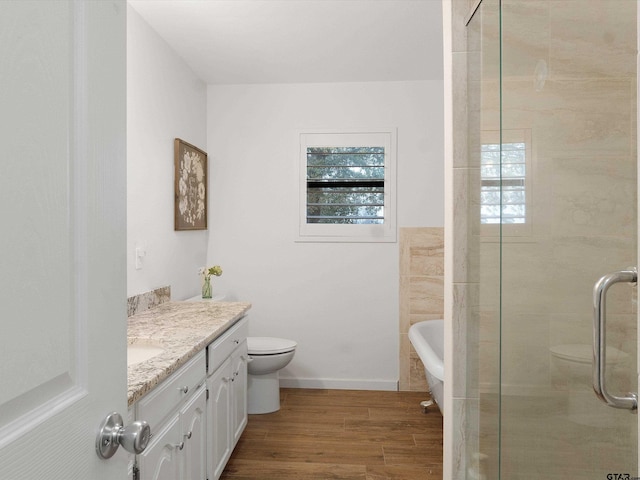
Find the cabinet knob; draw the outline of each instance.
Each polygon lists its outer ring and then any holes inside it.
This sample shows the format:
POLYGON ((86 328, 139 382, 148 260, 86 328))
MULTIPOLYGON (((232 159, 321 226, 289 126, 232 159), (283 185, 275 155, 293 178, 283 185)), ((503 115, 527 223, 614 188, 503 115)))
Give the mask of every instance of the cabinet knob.
POLYGON ((188 439, 191 439, 192 435, 192 431, 190 431, 184 436, 188 439))
POLYGON ((115 412, 113 412, 106 417, 101 426, 96 441, 96 450, 99 457, 103 459, 107 459, 112 457, 120 445, 132 454, 141 454, 146 448, 149 442, 151 435, 149 424, 145 421, 136 421, 124 428, 122 416, 115 412))
POLYGON ((181 392, 185 394, 188 393, 189 389, 189 387, 187 386, 181 386, 183 387, 178 387, 178 388, 181 392))
POLYGON ((184 441, 180 442, 180 443, 175 445, 175 447, 179 450, 183 450, 185 443, 184 445, 184 441))

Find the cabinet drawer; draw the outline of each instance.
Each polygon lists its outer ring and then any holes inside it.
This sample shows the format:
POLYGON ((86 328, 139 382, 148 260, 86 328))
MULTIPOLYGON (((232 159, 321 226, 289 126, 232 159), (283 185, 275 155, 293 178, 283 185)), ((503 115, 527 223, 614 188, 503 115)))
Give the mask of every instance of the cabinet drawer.
POLYGON ((207 347, 208 357, 208 362, 207 375, 213 374, 218 367, 230 356, 234 349, 244 341, 248 334, 248 318, 245 316, 236 323, 226 332, 218 338, 207 347))
POLYGON ((178 406, 182 401, 193 393, 202 383, 205 376, 206 368, 206 359, 205 352, 203 349, 194 357, 158 386, 148 395, 139 401, 137 405, 137 418, 141 420, 146 420, 151 427, 152 431, 160 426, 161 421, 178 406))

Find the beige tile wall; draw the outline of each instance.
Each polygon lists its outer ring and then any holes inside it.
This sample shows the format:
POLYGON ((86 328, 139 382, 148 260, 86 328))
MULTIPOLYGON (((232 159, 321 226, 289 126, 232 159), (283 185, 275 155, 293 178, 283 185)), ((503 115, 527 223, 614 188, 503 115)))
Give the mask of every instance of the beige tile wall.
POLYGON ((444 227, 439 227, 400 228, 400 331, 400 379, 399 388, 403 391, 427 391, 428 389, 423 366, 408 338, 408 329, 416 322, 443 318, 444 310, 444 227))
MULTIPOLYGON (((487 455, 486 478, 495 478, 499 460, 497 435, 521 425, 519 415, 501 416, 502 425, 497 421, 496 386, 507 399, 511 393, 562 397, 554 381, 549 350, 552 345, 590 342, 591 290, 599 274, 636 261, 633 251, 636 213, 627 206, 635 204, 635 160, 636 154, 635 1, 617 0, 615 8, 602 15, 604 2, 585 0, 571 2, 502 0, 503 15, 498 17, 498 0, 487 0, 466 30, 463 21, 473 0, 453 0, 449 6, 452 10, 453 166, 454 187, 449 198, 454 220, 452 231, 453 291, 452 322, 454 356, 448 370, 453 372, 451 432, 448 443, 452 479, 465 479, 477 451, 487 455), (524 128, 531 132, 532 146, 528 213, 529 233, 511 236, 506 229, 502 247, 479 227, 478 132, 499 130, 501 120, 505 132, 524 128), (544 88, 533 88, 532 73, 541 58, 551 66, 544 88), (599 28, 584 28, 597 20, 599 28), (499 52, 505 61, 498 70, 499 52), (476 39, 484 39, 481 52, 476 39)), ((611 294, 609 343, 624 352, 635 337, 635 307, 634 293, 622 287, 611 294)), ((524 472, 521 459, 531 456, 529 435, 524 435, 523 446, 516 447, 512 437, 503 436, 502 471, 512 478, 542 478, 547 466, 536 463, 534 472, 524 472)), ((562 451, 567 445, 552 439, 567 436, 566 425, 560 422, 539 423, 538 434, 550 451, 562 451)), ((600 437, 598 445, 608 444, 600 437)), ((607 452, 611 460, 616 452, 607 452)))

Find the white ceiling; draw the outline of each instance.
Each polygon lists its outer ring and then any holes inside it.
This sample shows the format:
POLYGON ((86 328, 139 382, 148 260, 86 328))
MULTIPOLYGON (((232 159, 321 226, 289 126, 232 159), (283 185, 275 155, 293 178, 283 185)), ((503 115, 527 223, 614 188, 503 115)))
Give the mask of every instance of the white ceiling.
POLYGON ((168 43, 207 84, 335 82, 417 80, 442 78, 442 29, 441 0, 128 0, 131 5, 168 43))

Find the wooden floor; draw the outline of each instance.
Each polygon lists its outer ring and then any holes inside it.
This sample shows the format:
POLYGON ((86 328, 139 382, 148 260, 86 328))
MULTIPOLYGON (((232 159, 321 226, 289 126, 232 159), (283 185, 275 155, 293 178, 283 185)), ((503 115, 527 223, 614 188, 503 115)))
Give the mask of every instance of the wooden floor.
POLYGON ((248 424, 221 478, 229 480, 248 479, 298 480, 303 479, 416 480, 431 479, 442 479, 442 417, 436 406, 431 408, 429 414, 423 414, 419 405, 427 394, 412 392, 357 391, 298 389, 281 389, 281 410, 270 414, 249 416, 248 424))

